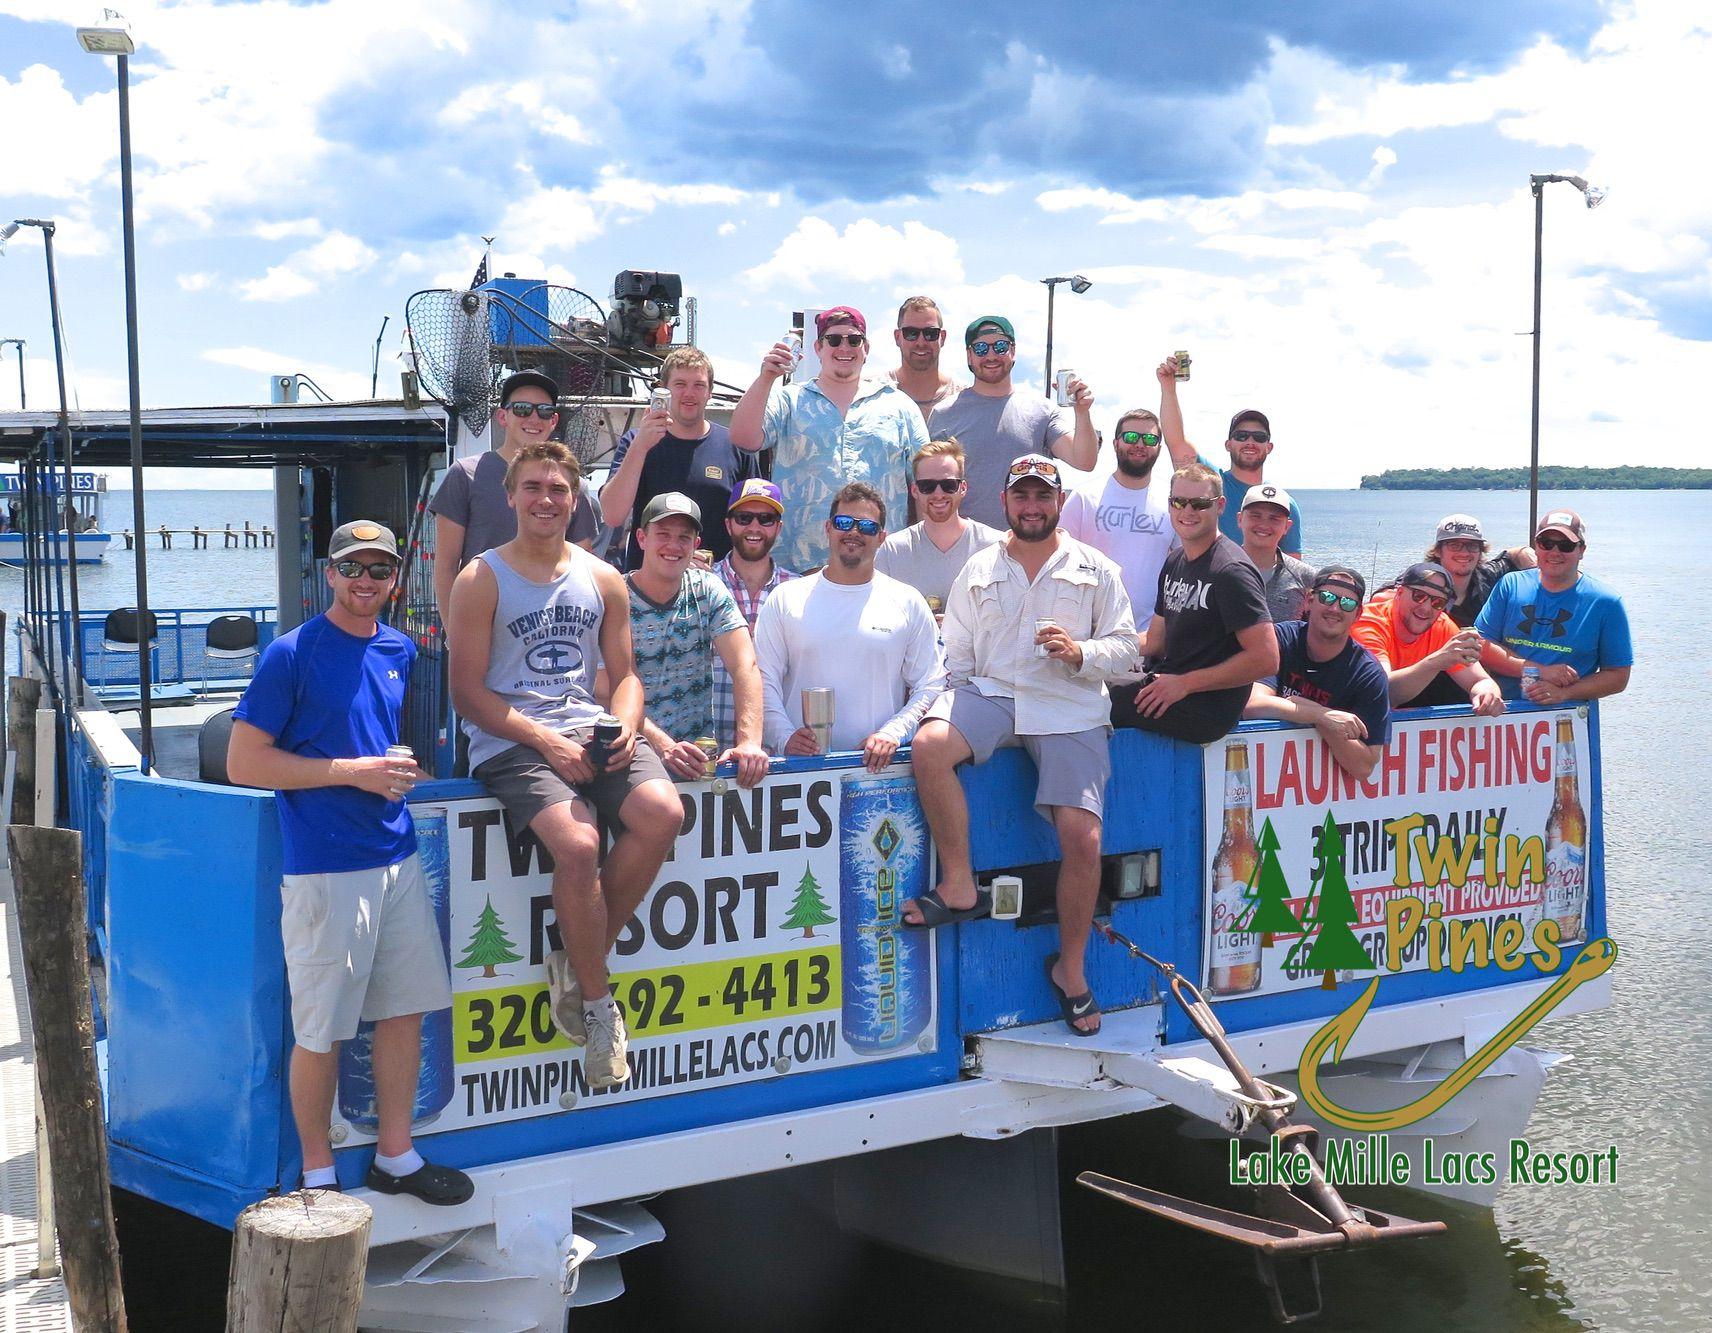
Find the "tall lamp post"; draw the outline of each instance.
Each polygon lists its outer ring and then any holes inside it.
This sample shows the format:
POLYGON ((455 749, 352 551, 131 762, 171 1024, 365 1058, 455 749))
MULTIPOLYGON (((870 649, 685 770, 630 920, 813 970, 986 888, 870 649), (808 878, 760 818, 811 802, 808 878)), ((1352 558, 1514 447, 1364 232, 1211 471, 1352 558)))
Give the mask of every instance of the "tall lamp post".
POLYGON ((1068 282, 1073 293, 1084 294, 1092 285, 1092 281, 1080 274, 1044 278, 1039 281, 1048 286, 1048 305, 1045 358, 1045 393, 1050 398, 1053 393, 1053 341, 1056 285, 1068 282))
MULTIPOLYGON (((33 227, 42 231, 59 404, 58 427, 61 447, 63 503, 69 503, 72 495, 72 449, 63 347, 63 328, 57 290, 57 276, 54 252, 55 221, 49 219, 16 219, 0 230, 0 247, 21 227, 33 227)), ((62 660, 68 658, 74 662, 81 692, 84 665, 82 647, 75 525, 67 521, 66 543, 69 625, 62 625, 62 660)), ((22 343, 20 339, 19 346, 21 400, 23 395, 22 343)), ((50 522, 49 527, 54 533, 57 553, 57 529, 50 522)), ((44 465, 47 476, 51 477, 51 465, 44 465)), ((82 704, 81 693, 76 703, 82 704)))
POLYGON ((134 216, 128 70, 128 58, 136 50, 128 25, 116 11, 106 10, 101 25, 76 29, 79 42, 91 55, 116 55, 127 336, 131 471, 132 477, 135 581, 140 643, 138 647, 141 769, 147 775, 153 768, 151 663, 145 544, 143 536, 146 531, 139 370, 134 216))
POLYGON ((1529 518, 1528 533, 1531 540, 1537 520, 1539 480, 1539 454, 1543 202, 1543 187, 1549 183, 1566 182, 1575 186, 1583 195, 1588 210, 1598 207, 1607 193, 1603 188, 1591 185, 1582 177, 1562 174, 1531 174, 1530 181, 1534 204, 1534 240, 1531 429, 1529 483, 1529 518))
POLYGON ((0 339, 0 349, 9 346, 15 346, 17 355, 20 403, 20 411, 27 410, 27 403, 24 362, 24 349, 27 342, 21 338, 0 339))

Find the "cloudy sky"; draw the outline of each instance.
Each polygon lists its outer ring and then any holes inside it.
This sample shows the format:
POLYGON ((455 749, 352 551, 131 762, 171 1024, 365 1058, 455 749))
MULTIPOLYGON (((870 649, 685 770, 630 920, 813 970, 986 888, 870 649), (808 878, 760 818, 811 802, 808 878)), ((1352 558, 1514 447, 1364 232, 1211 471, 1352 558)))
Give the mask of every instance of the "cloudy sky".
MULTIPOLYGON (((372 341, 388 315, 381 383, 395 385, 403 305, 415 289, 466 285, 490 234, 497 269, 577 286, 604 300, 620 267, 678 271, 701 305, 701 339, 726 378, 744 385, 793 308, 853 302, 884 332, 901 296, 931 292, 954 324, 991 310, 1016 320, 1027 378, 1040 382, 1047 274, 1082 272, 1094 288, 1058 300, 1056 357, 1095 385, 1102 427, 1121 405, 1154 399, 1151 365, 1179 346, 1196 358, 1185 400, 1192 439, 1215 446, 1237 407, 1268 410, 1279 446, 1269 474, 1292 486, 1344 486, 1381 467, 1527 461, 1533 172, 1575 172, 1611 189, 1594 213, 1570 185, 1550 186, 1546 201, 1543 449, 1548 462, 1701 464, 1701 443, 1686 433, 1712 370, 1712 187, 1699 138, 1712 63, 1712 22, 1682 0, 1384 0, 1288 6, 1221 0, 1040 5, 742 0, 508 5, 477 0, 129 3, 145 405, 265 401, 267 374, 303 370, 336 394, 367 396, 372 341)), ((114 67, 80 50, 72 26, 97 16, 63 0, 0 0, 0 215, 54 217, 74 389, 83 408, 122 406, 124 357, 114 67)), ((51 345, 38 233, 23 231, 0 258, 0 337, 26 337, 31 406, 52 401, 51 345)), ((7 348, 0 408, 16 407, 16 371, 7 348)))

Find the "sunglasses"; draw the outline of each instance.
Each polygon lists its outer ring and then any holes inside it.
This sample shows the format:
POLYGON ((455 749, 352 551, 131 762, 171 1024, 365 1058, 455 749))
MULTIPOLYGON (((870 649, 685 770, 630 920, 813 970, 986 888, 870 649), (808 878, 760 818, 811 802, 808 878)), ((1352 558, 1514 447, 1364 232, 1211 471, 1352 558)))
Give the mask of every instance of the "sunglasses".
POLYGON ((1537 548, 1548 551, 1568 553, 1580 549, 1581 543, 1561 538, 1543 535, 1536 538, 1534 544, 1537 548))
POLYGON ((987 356, 990 351, 1001 356, 1009 353, 1015 345, 1011 340, 1001 338, 994 340, 977 340, 969 344, 969 350, 979 357, 987 356))
POLYGON ((836 515, 831 520, 832 525, 837 532, 846 533, 854 530, 867 537, 876 536, 880 531, 880 524, 875 520, 847 515, 836 515))
POLYGON ((746 527, 757 524, 763 527, 774 527, 780 522, 780 516, 772 512, 743 511, 728 513, 727 518, 733 523, 740 527, 746 527))
POLYGON ((924 340, 930 343, 939 341, 946 331, 942 328, 936 327, 921 328, 915 327, 902 327, 898 331, 904 340, 910 342, 924 340))
POLYGON ((844 346, 847 341, 852 348, 859 348, 866 342, 865 335, 857 333, 845 334, 834 334, 823 335, 822 340, 825 344, 835 349, 844 346))
POLYGON ((954 494, 964 485, 964 478, 950 478, 948 479, 916 479, 914 484, 918 491, 925 495, 930 495, 935 493, 954 494))
POLYGON ((1270 442, 1270 433, 1265 430, 1236 430, 1231 432, 1230 439, 1239 442, 1245 442, 1252 441, 1260 443, 1270 442))
POLYGON ((1179 497, 1173 496, 1168 500, 1171 507, 1177 509, 1192 509, 1196 511, 1204 511, 1212 509, 1218 503, 1217 499, 1210 497, 1179 497))
POLYGON ((398 569, 397 563, 389 561, 380 561, 369 563, 356 560, 341 560, 336 562, 333 567, 340 576, 347 579, 356 579, 365 572, 376 581, 389 581, 395 577, 398 569))
POLYGON ((1118 440, 1124 444, 1133 445, 1139 443, 1151 447, 1157 447, 1161 441, 1161 435, 1150 432, 1124 431, 1118 435, 1118 440))
POLYGON ((1441 612, 1448 604, 1448 597, 1442 594, 1438 594, 1426 591, 1419 588, 1413 587, 1406 589, 1414 603, 1430 605, 1441 612))
POLYGON ((557 404, 522 401, 508 404, 503 409, 521 419, 527 419, 534 415, 544 420, 555 417, 560 413, 557 404))
POLYGON ((1339 609, 1347 613, 1354 612, 1360 608, 1361 603, 1356 597, 1341 595, 1328 589, 1318 589, 1313 592, 1313 596, 1322 604, 1329 606, 1336 604, 1339 609))

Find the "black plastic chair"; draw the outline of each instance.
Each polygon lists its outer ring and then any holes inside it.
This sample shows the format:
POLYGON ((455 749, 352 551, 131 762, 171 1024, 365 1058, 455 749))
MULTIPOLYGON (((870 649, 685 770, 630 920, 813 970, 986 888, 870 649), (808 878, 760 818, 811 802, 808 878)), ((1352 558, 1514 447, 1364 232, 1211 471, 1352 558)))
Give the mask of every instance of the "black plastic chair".
POLYGON ((238 661, 252 664, 259 656, 259 627, 252 616, 240 614, 230 614, 217 617, 206 626, 202 686, 203 693, 208 693, 210 673, 209 663, 216 661, 238 661))
MULTIPOLYGON (((107 684, 105 658, 108 652, 123 653, 141 653, 146 638, 147 650, 152 653, 158 646, 158 621, 153 612, 141 612, 132 606, 113 610, 105 617, 100 655, 98 662, 102 685, 107 684)), ((152 679, 158 677, 158 673, 151 672, 152 679)))
POLYGON ((231 785, 227 771, 227 753, 236 710, 236 706, 212 715, 203 722, 198 735, 198 757, 199 779, 204 782, 231 785))

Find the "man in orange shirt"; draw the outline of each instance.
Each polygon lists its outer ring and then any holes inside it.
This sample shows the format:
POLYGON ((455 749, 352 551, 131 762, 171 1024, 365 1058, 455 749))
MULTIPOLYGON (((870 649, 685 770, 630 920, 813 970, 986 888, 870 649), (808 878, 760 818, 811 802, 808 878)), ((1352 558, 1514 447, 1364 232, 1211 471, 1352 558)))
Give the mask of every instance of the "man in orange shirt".
POLYGON ((1493 717, 1506 711, 1498 687, 1479 664, 1482 639, 1473 629, 1460 629, 1445 611, 1456 589, 1447 571, 1438 564, 1421 561, 1404 572, 1397 587, 1374 595, 1352 627, 1351 638, 1373 653, 1387 673, 1390 701, 1394 707, 1459 703, 1465 694, 1475 713, 1493 717))

